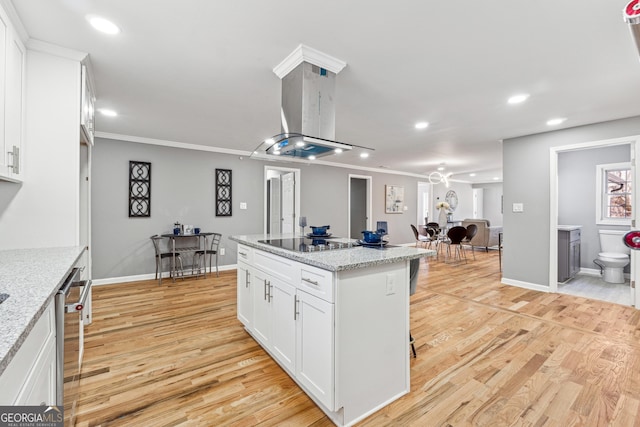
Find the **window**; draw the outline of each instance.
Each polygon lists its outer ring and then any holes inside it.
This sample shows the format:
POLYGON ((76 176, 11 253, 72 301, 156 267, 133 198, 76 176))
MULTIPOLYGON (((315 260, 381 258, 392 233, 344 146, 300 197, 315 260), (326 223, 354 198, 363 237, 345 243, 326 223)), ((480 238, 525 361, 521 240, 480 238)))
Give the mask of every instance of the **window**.
POLYGON ((597 201, 597 224, 630 224, 632 216, 632 174, 630 163, 617 163, 615 164, 609 164, 597 165, 597 178, 598 182, 597 201))

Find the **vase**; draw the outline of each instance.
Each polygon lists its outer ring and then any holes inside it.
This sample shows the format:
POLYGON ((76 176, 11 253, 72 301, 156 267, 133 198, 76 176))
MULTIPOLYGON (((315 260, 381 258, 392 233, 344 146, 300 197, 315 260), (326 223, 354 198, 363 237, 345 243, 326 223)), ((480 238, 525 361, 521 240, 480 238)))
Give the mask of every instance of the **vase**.
POLYGON ((438 222, 439 225, 441 229, 442 229, 446 228, 447 224, 447 214, 444 208, 441 208, 439 213, 438 222))

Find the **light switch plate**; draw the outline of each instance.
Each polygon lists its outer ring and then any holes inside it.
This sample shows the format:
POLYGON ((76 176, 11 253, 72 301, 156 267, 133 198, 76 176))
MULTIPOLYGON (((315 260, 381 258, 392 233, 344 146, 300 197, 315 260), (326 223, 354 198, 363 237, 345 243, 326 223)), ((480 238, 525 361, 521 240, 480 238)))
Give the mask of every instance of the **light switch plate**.
POLYGON ((512 211, 515 213, 520 213, 524 211, 524 208, 523 203, 513 203, 512 211))
POLYGON ((241 202, 240 205, 240 209, 247 209, 247 203, 245 202, 241 202))

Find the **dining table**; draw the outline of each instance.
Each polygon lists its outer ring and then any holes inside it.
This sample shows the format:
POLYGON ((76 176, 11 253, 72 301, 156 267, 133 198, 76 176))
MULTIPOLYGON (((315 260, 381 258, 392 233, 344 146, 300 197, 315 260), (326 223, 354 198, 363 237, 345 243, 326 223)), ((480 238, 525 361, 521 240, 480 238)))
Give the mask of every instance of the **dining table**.
MULTIPOLYGON (((208 249, 208 237, 214 234, 214 232, 200 232, 196 233, 171 233, 161 234, 161 237, 170 239, 170 247, 173 257, 171 276, 174 282, 179 270, 175 261, 177 256, 191 255, 192 259, 190 277, 198 277, 201 275, 206 278, 206 266, 198 264, 196 272, 195 257, 196 251, 202 251, 208 249)), ((181 277, 185 278, 185 267, 182 263, 180 273, 181 277)))

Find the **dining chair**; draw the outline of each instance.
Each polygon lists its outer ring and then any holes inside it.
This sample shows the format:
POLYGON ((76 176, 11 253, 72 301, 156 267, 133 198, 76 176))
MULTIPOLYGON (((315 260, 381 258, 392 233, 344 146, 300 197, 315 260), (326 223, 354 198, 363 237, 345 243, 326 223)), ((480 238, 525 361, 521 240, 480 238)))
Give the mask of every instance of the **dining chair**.
POLYGON ((453 258, 466 263, 466 255, 463 247, 462 242, 465 238, 467 234, 467 228, 460 226, 455 226, 448 229, 447 236, 449 240, 447 243, 447 255, 450 260, 452 258, 451 251, 451 247, 454 246, 454 253, 453 258))
POLYGON ((215 254, 216 263, 215 261, 216 269, 216 277, 219 277, 218 263, 218 259, 219 245, 221 240, 222 234, 218 233, 213 233, 211 236, 211 244, 210 249, 206 248, 202 250, 198 250, 194 252, 194 257, 197 257, 197 265, 200 266, 202 261, 201 262, 201 257, 204 257, 204 261, 205 263, 204 268, 206 274, 206 256, 209 255, 209 272, 212 272, 212 258, 215 254))
POLYGON ((419 243, 422 247, 426 248, 426 245, 431 243, 431 239, 430 238, 420 234, 415 226, 416 225, 410 224, 410 226, 413 232, 415 237, 416 243, 415 242, 416 247, 417 247, 419 243))
POLYGON ((180 265, 181 272, 183 268, 182 259, 179 253, 175 253, 175 260, 174 262, 174 253, 171 251, 164 250, 160 248, 161 242, 164 238, 156 234, 150 237, 154 247, 155 253, 155 261, 156 265, 155 278, 157 281, 159 278, 159 285, 162 281, 162 275, 163 271, 162 266, 162 261, 166 259, 170 259, 170 276, 174 278, 175 265, 174 263, 176 260, 180 265))
POLYGON ((471 243, 471 241, 475 236, 477 234, 478 228, 476 224, 469 224, 466 228, 467 230, 466 237, 464 238, 462 243, 470 246, 472 251, 473 258, 475 261, 475 256, 474 247, 471 243))

